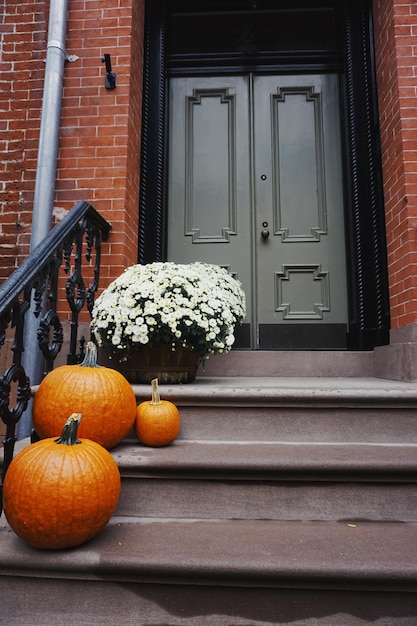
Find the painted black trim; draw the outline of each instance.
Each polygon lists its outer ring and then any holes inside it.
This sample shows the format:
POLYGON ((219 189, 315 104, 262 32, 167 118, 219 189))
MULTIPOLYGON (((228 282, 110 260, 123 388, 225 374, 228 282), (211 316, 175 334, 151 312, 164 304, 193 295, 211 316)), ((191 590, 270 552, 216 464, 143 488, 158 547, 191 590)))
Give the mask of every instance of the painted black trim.
POLYGON ((302 324, 259 324, 259 350, 344 350, 347 348, 346 341, 346 324, 313 324, 304 323, 302 324))
POLYGON ((165 0, 154 0, 146 2, 145 21, 145 33, 143 85, 141 155, 140 204, 138 255, 138 263, 145 263, 164 260, 165 255, 165 103, 165 0))
MULTIPOLYGON (((346 230, 348 257, 349 302, 348 349, 362 350, 389 343, 390 322, 384 210, 381 174, 381 161, 372 39, 371 0, 344 0, 344 63, 339 68, 343 77, 346 125, 347 199, 346 230)), ((165 128, 167 63, 165 45, 165 29, 167 0, 146 0, 146 11, 141 178, 139 240, 139 262, 145 263, 165 259, 165 128)), ((325 69, 325 58, 323 62, 308 66, 308 59, 297 67, 299 71, 325 69)), ((281 71, 294 71, 294 65, 280 67, 281 71)), ((269 71, 278 71, 277 65, 268 65, 269 71)), ((224 63, 223 72, 232 70, 224 63)), ((202 71, 206 72, 214 67, 205 66, 202 71)), ((332 63, 326 70, 333 71, 332 63)), ((335 0, 335 6, 342 6, 335 0)), ((194 66, 188 70, 195 72, 194 66)))
POLYGON ((350 305, 348 346, 353 349, 371 349, 375 346, 389 343, 389 330, 390 322, 383 192, 379 127, 372 41, 372 18, 369 0, 345 0, 345 44, 346 60, 345 83, 348 152, 347 156, 350 178, 348 182, 349 198, 347 204, 349 208, 349 217, 346 227, 349 254, 348 261, 350 280, 350 305))

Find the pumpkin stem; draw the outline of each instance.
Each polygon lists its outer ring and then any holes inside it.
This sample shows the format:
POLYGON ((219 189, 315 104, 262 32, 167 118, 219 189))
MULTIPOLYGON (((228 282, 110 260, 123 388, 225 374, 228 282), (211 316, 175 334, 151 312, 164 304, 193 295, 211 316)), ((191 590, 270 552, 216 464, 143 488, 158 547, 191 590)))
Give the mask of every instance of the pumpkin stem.
POLYGON ((54 441, 58 444, 70 445, 74 445, 82 442, 77 438, 77 433, 80 421, 82 417, 82 413, 74 413, 69 416, 64 426, 60 437, 54 441))
POLYGON ((152 395, 151 404, 154 405, 160 405, 161 403, 160 394, 158 384, 158 379, 156 378, 152 380, 151 381, 152 391, 152 395))
POLYGON ((81 364, 82 367, 91 367, 96 368, 101 367, 97 363, 97 348, 94 342, 88 341, 86 345, 86 351, 83 362, 81 364))

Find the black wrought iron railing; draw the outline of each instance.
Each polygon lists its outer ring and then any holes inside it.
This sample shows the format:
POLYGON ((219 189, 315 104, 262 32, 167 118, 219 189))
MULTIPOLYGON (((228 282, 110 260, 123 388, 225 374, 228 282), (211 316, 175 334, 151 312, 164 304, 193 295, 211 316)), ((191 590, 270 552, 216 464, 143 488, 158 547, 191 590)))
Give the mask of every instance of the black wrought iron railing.
POLYGON ((76 203, 64 218, 32 252, 0 287, 0 345, 1 354, 8 346, 10 358, 1 360, 9 364, 0 378, 0 417, 5 425, 5 436, 3 444, 2 484, 15 450, 17 424, 27 408, 32 394, 30 378, 25 370, 22 357, 24 351, 41 350, 42 376, 51 370, 64 342, 63 326, 60 318, 62 308, 67 309, 70 323, 69 346, 66 362, 70 364, 80 362, 83 356, 83 340, 78 338, 80 312, 86 310, 90 320, 95 296, 99 285, 101 254, 101 243, 108 239, 111 227, 89 203, 83 201, 76 203), (28 323, 32 324, 35 318, 36 324, 35 346, 32 337, 26 338, 28 323), (83 276, 88 276, 89 285, 83 276), (64 292, 60 298, 59 290, 64 292))

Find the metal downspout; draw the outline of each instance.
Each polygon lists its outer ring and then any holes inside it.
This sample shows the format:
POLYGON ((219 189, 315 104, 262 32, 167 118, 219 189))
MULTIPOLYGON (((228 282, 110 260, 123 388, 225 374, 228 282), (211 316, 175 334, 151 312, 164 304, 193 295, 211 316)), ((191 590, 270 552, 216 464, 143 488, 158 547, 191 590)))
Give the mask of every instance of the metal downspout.
POLYGON ((67 57, 65 45, 66 39, 68 4, 68 0, 51 0, 49 20, 45 76, 37 166, 31 239, 31 250, 43 240, 50 230, 52 221, 59 142, 61 107, 63 87, 63 80, 65 61, 67 57))
MULTIPOLYGON (((53 212, 59 141, 64 68, 67 57, 65 44, 66 40, 68 13, 68 0, 50 0, 46 63, 40 129, 40 134, 36 174, 30 250, 32 251, 47 235, 51 229, 53 212)), ((37 330, 39 322, 32 313, 28 312, 25 322, 25 351, 23 355, 23 365, 32 385, 39 383, 42 377, 43 357, 37 345, 37 330)), ((20 420, 18 430, 18 438, 21 439, 30 435, 32 429, 31 410, 31 401, 28 408, 20 420)))

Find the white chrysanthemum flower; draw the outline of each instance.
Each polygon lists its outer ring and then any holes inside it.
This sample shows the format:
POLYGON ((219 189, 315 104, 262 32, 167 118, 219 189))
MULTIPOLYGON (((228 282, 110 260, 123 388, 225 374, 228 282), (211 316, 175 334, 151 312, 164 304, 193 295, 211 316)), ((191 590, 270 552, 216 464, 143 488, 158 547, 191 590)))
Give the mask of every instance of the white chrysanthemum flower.
POLYGON ((144 315, 151 316, 157 314, 158 310, 158 308, 155 302, 149 300, 145 302, 144 309, 144 315))
POLYGON ((243 321, 246 309, 245 295, 239 282, 221 267, 200 262, 183 265, 158 262, 145 265, 134 265, 128 268, 96 299, 91 327, 99 345, 113 346, 123 358, 137 345, 157 345, 162 342, 170 341, 173 349, 180 346, 191 347, 204 357, 217 352, 227 352, 234 342, 234 326, 243 321))

